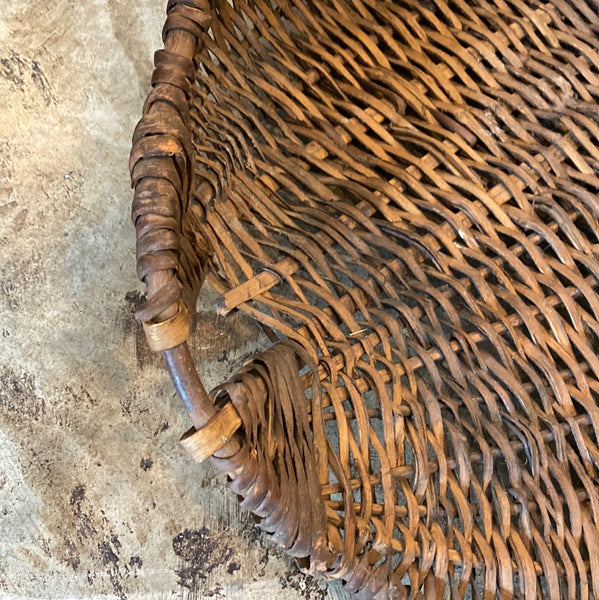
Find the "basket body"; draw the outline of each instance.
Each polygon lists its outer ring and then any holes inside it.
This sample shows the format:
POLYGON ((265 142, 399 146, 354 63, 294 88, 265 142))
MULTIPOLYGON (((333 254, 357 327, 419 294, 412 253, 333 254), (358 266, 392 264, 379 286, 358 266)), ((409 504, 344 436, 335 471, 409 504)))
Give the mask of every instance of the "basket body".
POLYGON ((599 358, 599 245, 597 223, 599 215, 599 6, 593 2, 424 2, 371 0, 262 0, 198 2, 169 2, 165 52, 157 53, 154 87, 135 135, 132 155, 139 276, 147 282, 149 301, 140 314, 154 348, 163 351, 195 424, 182 441, 199 461, 209 455, 232 479, 231 487, 267 531, 307 569, 342 581, 360 599, 441 598, 449 590, 454 598, 599 598, 599 358), (221 294, 220 313, 243 309, 267 327, 274 345, 206 398, 183 351, 198 289, 205 276, 221 294))

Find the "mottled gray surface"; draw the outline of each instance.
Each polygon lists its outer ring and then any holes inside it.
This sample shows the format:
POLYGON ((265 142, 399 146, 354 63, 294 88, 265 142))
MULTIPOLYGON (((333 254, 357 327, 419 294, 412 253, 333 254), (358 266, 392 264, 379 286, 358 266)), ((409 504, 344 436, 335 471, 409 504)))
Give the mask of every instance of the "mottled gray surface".
MULTIPOLYGON (((212 598, 259 599, 275 594, 279 600, 345 598, 338 590, 324 592, 315 581, 306 579, 254 529, 248 516, 238 511, 235 499, 225 491, 223 478, 206 466, 193 465, 177 443, 188 424, 161 363, 148 353, 131 313, 141 297, 134 270, 133 232, 129 220, 130 193, 127 168, 130 137, 148 88, 153 50, 159 47, 164 0, 0 1, 0 598, 212 598)), ((203 296, 199 319, 204 337, 194 340, 194 352, 209 386, 222 379, 262 341, 253 325, 237 315, 217 323, 208 293, 203 296)))

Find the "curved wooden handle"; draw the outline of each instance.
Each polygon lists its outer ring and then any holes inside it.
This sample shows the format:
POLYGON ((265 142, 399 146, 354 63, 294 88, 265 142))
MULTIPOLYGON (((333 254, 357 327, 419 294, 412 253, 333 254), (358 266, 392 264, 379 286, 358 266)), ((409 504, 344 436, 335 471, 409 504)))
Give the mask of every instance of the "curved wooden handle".
MULTIPOLYGON (((216 458, 229 458, 239 451, 239 442, 231 436, 240 424, 239 417, 230 409, 216 421, 218 412, 207 395, 192 361, 186 341, 190 332, 190 313, 195 312, 195 303, 204 275, 208 254, 187 253, 182 217, 188 208, 190 192, 195 188, 189 110, 189 95, 195 72, 193 59, 204 34, 210 26, 211 12, 209 0, 168 0, 167 18, 163 31, 164 50, 156 52, 154 60, 155 68, 152 77, 153 88, 146 101, 142 118, 135 129, 130 160, 130 174, 135 192, 132 215, 137 237, 137 274, 146 285, 148 299, 136 315, 143 324, 151 349, 163 353, 172 378, 195 429, 199 431, 211 423, 211 436, 216 422, 228 433, 220 438, 222 442, 210 445, 216 458)), ((202 435, 195 435, 192 440, 197 444, 202 435)))

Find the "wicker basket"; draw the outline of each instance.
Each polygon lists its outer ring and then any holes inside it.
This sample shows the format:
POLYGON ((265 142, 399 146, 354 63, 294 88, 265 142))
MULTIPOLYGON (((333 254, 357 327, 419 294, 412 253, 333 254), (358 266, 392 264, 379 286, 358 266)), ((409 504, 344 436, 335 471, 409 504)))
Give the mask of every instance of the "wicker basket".
POLYGON ((196 460, 210 459, 231 478, 230 487, 276 541, 308 571, 341 580, 359 599, 434 598, 599 598, 599 232, 599 3, 595 0, 212 0, 169 0, 163 50, 156 53, 153 86, 135 134, 131 160, 139 275, 147 287, 147 302, 138 314, 152 349, 162 352, 194 426, 181 440, 196 460), (242 310, 262 323, 274 343, 231 380, 206 395, 186 345, 199 288, 205 277, 221 295, 218 313, 242 310))

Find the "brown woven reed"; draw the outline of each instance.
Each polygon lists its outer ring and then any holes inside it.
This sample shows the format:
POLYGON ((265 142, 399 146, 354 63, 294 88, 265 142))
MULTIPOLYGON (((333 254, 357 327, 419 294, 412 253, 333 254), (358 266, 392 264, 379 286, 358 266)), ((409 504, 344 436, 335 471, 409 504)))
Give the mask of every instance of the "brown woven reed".
POLYGON ((162 351, 195 426, 181 440, 197 460, 209 457, 232 478, 230 487, 259 518, 262 526, 308 570, 341 579, 356 598, 485 598, 599 598, 599 257, 599 3, 595 0, 213 0, 169 0, 164 49, 156 54, 153 86, 135 134, 131 161, 139 275, 147 284, 148 301, 139 313, 153 348, 162 351), (221 295, 220 314, 242 309, 267 327, 274 345, 207 397, 185 344, 204 274, 221 295))

